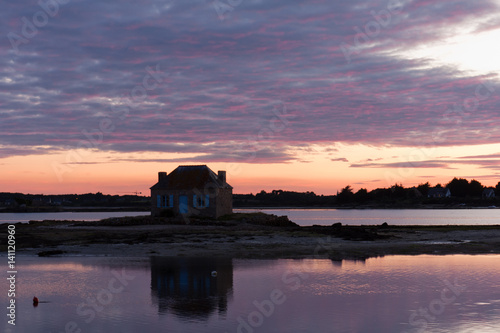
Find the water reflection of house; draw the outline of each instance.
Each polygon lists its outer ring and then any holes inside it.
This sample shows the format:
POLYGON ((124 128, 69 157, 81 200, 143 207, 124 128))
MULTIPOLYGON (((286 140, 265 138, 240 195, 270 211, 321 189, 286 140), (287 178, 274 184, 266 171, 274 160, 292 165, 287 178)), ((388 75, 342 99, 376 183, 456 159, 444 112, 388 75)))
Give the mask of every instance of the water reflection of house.
POLYGON ((170 312, 180 317, 186 317, 198 319, 204 319, 216 311, 220 314, 226 314, 229 300, 232 296, 233 274, 232 260, 223 258, 189 258, 151 257, 151 286, 153 302, 158 304, 159 312, 163 314, 170 312), (213 271, 217 272, 214 277, 213 271))

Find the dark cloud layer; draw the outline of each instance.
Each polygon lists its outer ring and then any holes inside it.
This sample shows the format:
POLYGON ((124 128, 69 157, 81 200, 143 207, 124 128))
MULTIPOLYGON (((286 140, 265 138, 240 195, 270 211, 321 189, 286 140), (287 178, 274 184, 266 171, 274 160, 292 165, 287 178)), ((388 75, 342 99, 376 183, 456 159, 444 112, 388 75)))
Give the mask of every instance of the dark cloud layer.
POLYGON ((500 154, 496 154, 467 156, 460 157, 453 159, 445 159, 447 158, 432 160, 415 161, 393 162, 386 163, 380 162, 374 162, 368 161, 361 163, 354 163, 350 165, 350 167, 357 168, 430 168, 451 169, 455 169, 459 165, 471 165, 481 169, 500 170, 500 154))
MULTIPOLYGON (((64 0, 54 7, 55 0, 46 0, 45 13, 37 1, 6 1, 0 12, 0 117, 0 157, 43 153, 40 149, 33 150, 31 146, 43 146, 47 152, 78 147, 84 141, 93 148, 121 152, 183 152, 197 155, 181 161, 244 161, 258 163, 291 161, 296 158, 290 151, 305 144, 338 142, 406 146, 478 144, 498 142, 500 138, 500 88, 494 75, 468 76, 453 67, 437 67, 428 59, 410 59, 399 56, 403 51, 459 33, 460 26, 471 26, 478 32, 499 26, 498 9, 494 2, 405 0, 397 1, 326 1, 286 0, 268 1, 244 0, 230 11, 219 13, 211 1, 198 0, 172 1, 131 1, 64 0), (478 101, 473 109, 464 110, 463 104, 473 101, 478 101)), ((421 167, 435 167, 446 162, 431 161, 421 167)))

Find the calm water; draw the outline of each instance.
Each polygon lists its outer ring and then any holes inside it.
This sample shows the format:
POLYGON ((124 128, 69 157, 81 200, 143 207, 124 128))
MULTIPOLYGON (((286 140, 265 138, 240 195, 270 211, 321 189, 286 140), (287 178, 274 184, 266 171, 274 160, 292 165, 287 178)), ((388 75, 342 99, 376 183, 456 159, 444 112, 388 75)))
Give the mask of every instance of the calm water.
MULTIPOLYGON (((393 225, 446 225, 450 224, 473 225, 500 225, 500 210, 494 209, 362 209, 243 209, 234 209, 234 212, 255 212, 260 211, 271 214, 280 215, 287 215, 291 220, 300 225, 305 226, 316 224, 321 225, 330 225, 337 222, 348 225, 376 225, 386 222, 393 225)), ((31 220, 76 220, 93 221, 111 217, 151 215, 149 212, 62 212, 60 213, 0 213, 0 224, 4 223, 27 222, 31 220)))
MULTIPOLYGON (((24 257, 18 258, 18 278, 16 288, 16 325, 14 329, 4 321, 0 321, 4 332, 82 332, 293 332, 361 332, 372 333, 411 332, 500 332, 500 255, 482 255, 426 256, 392 256, 370 259, 365 262, 318 260, 242 260, 199 258, 112 259, 108 258, 46 258, 24 257), (34 294, 43 302, 34 307, 31 300, 34 294)), ((1 292, 2 304, 7 304, 7 292, 1 292)), ((7 290, 6 281, 2 278, 1 289, 7 290)))
POLYGON ((314 224, 321 225, 330 225, 337 222, 348 225, 377 225, 386 222, 393 225, 446 225, 450 224, 467 225, 500 225, 500 210, 494 209, 235 209, 234 212, 255 212, 260 211, 271 214, 280 215, 287 215, 289 219, 302 226, 309 226, 314 224))
POLYGON ((32 220, 68 220, 91 221, 95 221, 112 217, 135 216, 150 215, 150 212, 146 212, 142 211, 143 212, 61 212, 39 213, 0 213, 0 224, 5 223, 11 223, 22 222, 26 223, 32 220))

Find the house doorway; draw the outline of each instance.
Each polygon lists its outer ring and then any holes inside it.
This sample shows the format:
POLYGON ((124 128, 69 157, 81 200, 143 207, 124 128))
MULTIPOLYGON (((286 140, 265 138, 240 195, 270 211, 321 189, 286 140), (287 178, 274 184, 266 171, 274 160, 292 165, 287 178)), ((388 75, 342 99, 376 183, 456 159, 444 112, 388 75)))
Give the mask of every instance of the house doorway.
POLYGON ((180 195, 179 198, 179 213, 182 214, 187 214, 188 212, 188 197, 185 195, 180 195))

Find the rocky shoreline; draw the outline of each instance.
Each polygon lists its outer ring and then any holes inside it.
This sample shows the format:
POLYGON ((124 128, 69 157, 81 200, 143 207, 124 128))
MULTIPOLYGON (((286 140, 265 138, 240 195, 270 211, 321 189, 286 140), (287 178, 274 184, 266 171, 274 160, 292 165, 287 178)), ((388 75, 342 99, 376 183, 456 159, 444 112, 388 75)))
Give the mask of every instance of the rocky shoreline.
MULTIPOLYGON (((357 259, 388 255, 447 254, 500 254, 500 226, 395 226, 386 224, 377 226, 347 226, 337 223, 331 226, 319 226, 301 227, 284 217, 259 213, 239 213, 216 220, 199 218, 191 218, 187 220, 167 218, 154 218, 149 216, 114 218, 94 222, 74 221, 32 221, 28 224, 16 223, 16 255, 63 256, 101 256, 122 257, 185 256, 189 257, 202 256, 244 258, 326 258, 334 260, 357 259)), ((0 237, 7 240, 7 225, 0 225, 0 237)), ((6 245, 0 245, 1 252, 6 254, 6 245)))

